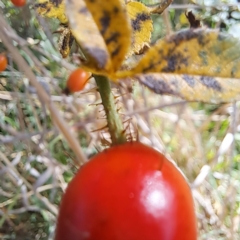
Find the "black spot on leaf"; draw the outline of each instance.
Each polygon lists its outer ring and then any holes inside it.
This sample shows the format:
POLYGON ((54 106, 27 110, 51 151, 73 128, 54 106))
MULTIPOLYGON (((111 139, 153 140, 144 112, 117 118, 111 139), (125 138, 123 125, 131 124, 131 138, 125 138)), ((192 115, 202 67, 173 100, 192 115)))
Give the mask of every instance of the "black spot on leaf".
POLYGON ((79 11, 77 11, 81 14, 85 14, 89 12, 88 11, 87 7, 82 7, 84 8, 79 9, 79 11))
POLYGON ((154 69, 155 64, 152 59, 151 61, 150 59, 148 66, 143 69, 142 72, 145 73, 152 69, 153 67, 154 69))
POLYGON ((135 19, 132 20, 131 24, 134 31, 141 31, 141 26, 142 22, 146 21, 151 19, 149 14, 145 13, 138 13, 135 19))
POLYGON ((162 69, 165 72, 173 72, 177 70, 180 70, 182 64, 183 65, 188 66, 188 58, 183 56, 181 53, 178 53, 174 54, 168 53, 168 57, 163 58, 167 61, 167 66, 162 69))
POLYGON ((120 13, 119 12, 119 8, 115 6, 113 9, 114 14, 120 13))
POLYGON ((113 33, 112 33, 110 37, 107 39, 106 40, 106 44, 110 44, 112 42, 117 42, 118 38, 120 37, 120 33, 119 32, 115 32, 113 33))
POLYGON ((118 46, 115 50, 111 52, 111 56, 112 58, 116 56, 117 56, 121 49, 121 46, 118 46))
POLYGON ((206 32, 201 29, 189 29, 187 30, 183 30, 177 34, 170 37, 168 40, 169 43, 175 43, 173 44, 178 45, 182 42, 185 41, 189 41, 193 39, 197 39, 198 43, 203 46, 203 45, 207 44, 209 40, 208 39, 206 36, 206 32))
POLYGON ((206 86, 206 87, 211 88, 217 91, 222 91, 222 88, 220 84, 212 77, 205 76, 201 76, 200 79, 201 83, 206 86))
POLYGON ((175 91, 173 90, 169 84, 162 79, 158 79, 154 76, 150 74, 148 75, 142 76, 138 76, 136 77, 138 81, 153 91, 158 94, 173 94, 177 95, 175 91))
POLYGON ((193 77, 189 75, 183 75, 183 80, 185 80, 185 81, 190 87, 194 87, 195 85, 195 81, 194 77, 193 77))
POLYGON ((62 4, 60 3, 64 0, 50 0, 50 2, 51 2, 56 6, 58 6, 60 4, 62 4))
MULTIPOLYGON (((106 66, 108 58, 108 56, 107 56, 105 51, 99 48, 91 48, 93 47, 86 49, 86 55, 92 56, 93 59, 96 63, 97 61, 98 66, 97 64, 98 69, 104 69, 105 65, 106 66)), ((91 62, 91 59, 90 60, 91 62)))
POLYGON ((101 28, 102 26, 101 30, 101 34, 104 35, 109 27, 111 18, 110 15, 110 13, 106 11, 104 11, 103 15, 104 16, 100 18, 101 28))

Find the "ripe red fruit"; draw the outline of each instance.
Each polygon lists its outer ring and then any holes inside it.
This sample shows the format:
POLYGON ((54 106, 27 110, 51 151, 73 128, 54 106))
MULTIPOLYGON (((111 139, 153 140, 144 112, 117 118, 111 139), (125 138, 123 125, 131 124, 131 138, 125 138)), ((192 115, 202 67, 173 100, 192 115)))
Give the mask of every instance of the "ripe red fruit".
POLYGON ((70 93, 81 91, 83 89, 90 78, 91 76, 91 74, 87 72, 80 68, 79 68, 75 70, 70 74, 70 75, 67 81, 67 92, 71 92, 70 93))
POLYGON ((26 0, 11 0, 11 1, 13 4, 14 5, 18 7, 21 7, 25 5, 26 4, 26 0))
POLYGON ((0 54, 0 72, 5 70, 7 66, 7 59, 5 55, 4 54, 0 54))
POLYGON ((70 183, 62 200, 58 220, 55 240, 139 240, 197 240, 197 231, 193 200, 189 186, 182 175, 172 163, 161 154, 155 150, 138 142, 134 142, 112 147, 95 156, 81 168, 70 183))

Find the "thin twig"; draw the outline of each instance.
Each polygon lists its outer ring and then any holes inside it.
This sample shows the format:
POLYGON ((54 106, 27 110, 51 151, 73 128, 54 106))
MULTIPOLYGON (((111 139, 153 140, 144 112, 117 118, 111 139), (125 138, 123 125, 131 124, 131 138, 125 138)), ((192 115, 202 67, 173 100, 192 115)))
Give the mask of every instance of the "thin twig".
MULTIPOLYGON (((21 175, 11 163, 5 155, 1 152, 0 153, 0 159, 5 163, 9 170, 11 170, 14 175, 17 179, 17 185, 19 186, 24 184, 28 189, 32 190, 32 185, 23 177, 21 175)), ((46 206, 53 214, 57 215, 58 211, 56 207, 48 201, 48 199, 37 192, 35 192, 35 194, 46 206)), ((15 183, 16 185, 16 182, 15 183)))
POLYGON ((187 101, 178 101, 180 102, 176 102, 168 104, 161 104, 153 107, 140 109, 138 110, 126 112, 125 114, 129 116, 137 114, 144 114, 148 112, 153 110, 160 109, 168 107, 173 107, 179 105, 184 105, 188 103, 187 101))
POLYGON ((232 7, 238 8, 240 5, 240 4, 224 4, 210 5, 206 6, 208 5, 204 5, 188 4, 171 4, 168 9, 190 9, 188 8, 193 9, 198 9, 215 8, 221 8, 225 9, 227 7, 231 8, 232 7))

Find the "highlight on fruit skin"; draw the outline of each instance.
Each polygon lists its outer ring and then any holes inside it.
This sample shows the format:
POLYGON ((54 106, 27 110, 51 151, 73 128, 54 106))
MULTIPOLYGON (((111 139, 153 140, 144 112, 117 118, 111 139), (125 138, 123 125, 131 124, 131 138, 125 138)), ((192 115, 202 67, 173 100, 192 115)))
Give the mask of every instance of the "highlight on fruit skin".
POLYGON ((5 54, 0 54, 0 72, 4 71, 7 67, 8 62, 6 57, 5 54))
POLYGON ((11 0, 11 2, 12 2, 14 6, 18 7, 22 7, 26 4, 26 0, 11 0))
POLYGON ((91 77, 92 75, 88 72, 87 72, 81 68, 77 68, 77 69, 73 71, 70 75, 67 80, 66 87, 63 91, 63 93, 65 93, 67 95, 71 93, 78 92, 84 89, 84 88, 91 77))
POLYGON ((193 200, 190 188, 182 174, 179 171, 165 156, 152 148, 137 142, 129 142, 119 145, 113 146, 94 156, 90 161, 83 165, 69 184, 61 202, 57 224, 55 240, 64 240, 68 239, 75 240, 155 240, 197 240, 197 226, 193 200))

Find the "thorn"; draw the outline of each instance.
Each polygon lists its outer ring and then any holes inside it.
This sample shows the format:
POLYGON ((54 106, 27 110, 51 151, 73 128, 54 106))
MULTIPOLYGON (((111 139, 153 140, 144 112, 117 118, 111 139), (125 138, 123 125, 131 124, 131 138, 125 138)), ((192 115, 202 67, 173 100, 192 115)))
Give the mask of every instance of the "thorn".
POLYGON ((108 128, 108 124, 104 126, 104 127, 90 131, 93 132, 91 133, 103 130, 107 128, 108 128))

